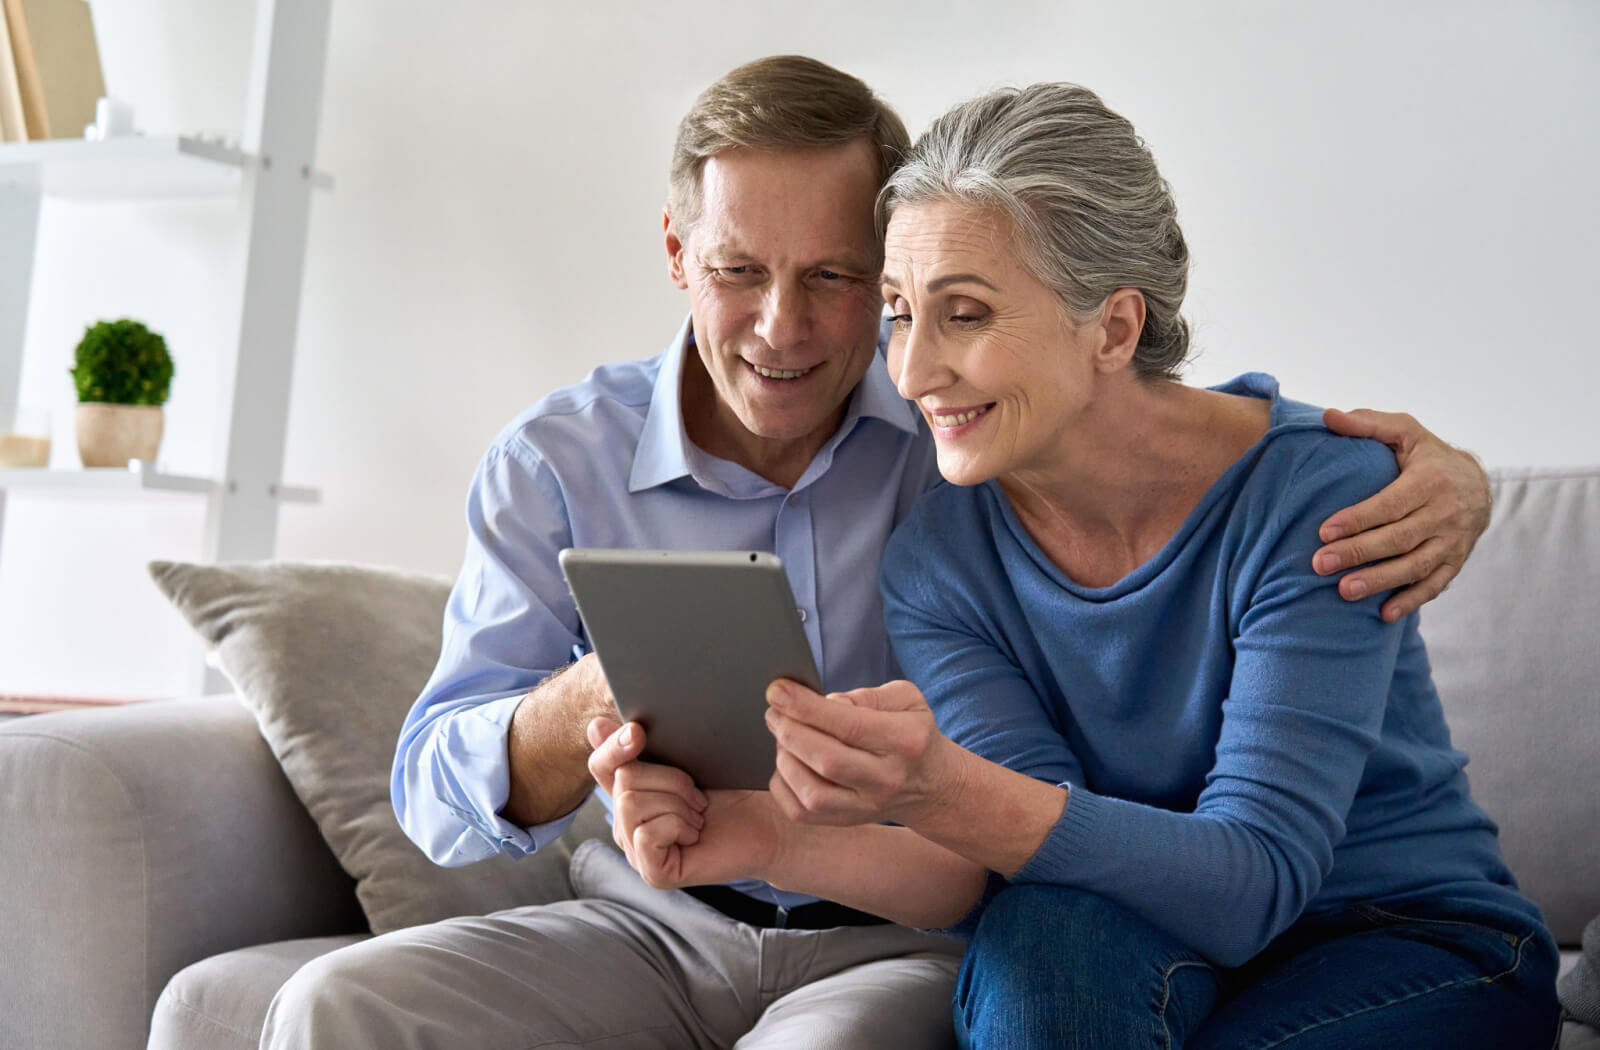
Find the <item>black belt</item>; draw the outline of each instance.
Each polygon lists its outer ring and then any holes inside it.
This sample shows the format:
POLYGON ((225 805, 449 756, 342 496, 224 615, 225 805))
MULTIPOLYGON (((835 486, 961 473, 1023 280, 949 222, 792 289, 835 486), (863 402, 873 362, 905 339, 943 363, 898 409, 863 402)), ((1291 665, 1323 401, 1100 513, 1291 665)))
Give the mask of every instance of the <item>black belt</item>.
POLYGON ((686 887, 685 892, 726 916, 737 921, 763 928, 817 930, 848 926, 866 926, 887 924, 889 920, 832 902, 822 901, 786 908, 760 900, 725 885, 686 887))

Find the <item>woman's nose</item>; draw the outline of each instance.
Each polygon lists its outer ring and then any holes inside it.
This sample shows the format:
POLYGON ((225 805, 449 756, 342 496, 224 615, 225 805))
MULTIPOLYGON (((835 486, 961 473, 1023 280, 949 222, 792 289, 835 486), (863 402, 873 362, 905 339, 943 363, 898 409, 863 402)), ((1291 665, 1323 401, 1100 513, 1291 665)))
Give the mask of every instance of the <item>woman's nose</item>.
POLYGON ((936 342, 920 331, 914 322, 900 327, 891 339, 889 362, 891 375, 901 396, 912 402, 948 383, 948 370, 942 365, 936 342))

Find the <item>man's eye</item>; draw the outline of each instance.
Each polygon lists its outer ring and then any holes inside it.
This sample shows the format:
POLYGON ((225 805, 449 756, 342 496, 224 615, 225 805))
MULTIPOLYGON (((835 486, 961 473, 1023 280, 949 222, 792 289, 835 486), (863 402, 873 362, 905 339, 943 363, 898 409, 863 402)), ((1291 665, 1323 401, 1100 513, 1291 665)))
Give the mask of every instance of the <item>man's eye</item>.
POLYGON ((725 275, 734 276, 740 276, 748 274, 751 270, 750 265, 738 265, 740 266, 722 267, 718 268, 718 272, 725 275))
POLYGON ((833 281, 843 279, 843 275, 837 273, 829 270, 818 270, 818 277, 825 281, 833 281))
POLYGON ((895 327, 901 327, 908 326, 912 320, 910 313, 904 313, 891 315, 889 319, 895 327))

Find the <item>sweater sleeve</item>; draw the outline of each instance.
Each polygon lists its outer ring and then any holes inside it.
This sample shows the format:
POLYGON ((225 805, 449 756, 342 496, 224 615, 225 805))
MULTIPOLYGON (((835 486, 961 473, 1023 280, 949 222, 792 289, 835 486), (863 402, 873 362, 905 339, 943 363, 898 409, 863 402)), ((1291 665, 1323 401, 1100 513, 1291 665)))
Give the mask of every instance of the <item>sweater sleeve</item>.
POLYGON ((946 583, 938 562, 945 556, 956 556, 937 529, 923 532, 915 518, 894 535, 885 556, 881 577, 886 623, 898 661, 931 704, 944 735, 982 758, 1055 785, 1083 783, 1082 765, 1012 654, 1006 650, 979 604, 951 607, 961 601, 946 583))
MULTIPOLYGON (((1395 474, 1393 456, 1378 444, 1327 439, 1317 443, 1300 461, 1255 537, 1254 571, 1231 640, 1234 660, 1213 763, 1192 813, 1176 812, 1094 793, 1063 763, 1057 782, 1069 788, 1069 800, 1053 831, 1013 881, 1069 885, 1110 898, 1222 966, 1241 966, 1299 917, 1329 872, 1368 758, 1377 746, 1402 635, 1402 624, 1383 624, 1379 611, 1384 594, 1347 604, 1337 593, 1337 579, 1318 577, 1310 567, 1320 521, 1371 494, 1395 474)), ((1007 709, 1024 710, 1002 654, 938 654, 939 639, 910 635, 902 660, 919 681, 929 671, 942 698, 957 690, 982 703, 950 703, 949 708, 988 718, 991 692, 998 689, 1007 709), (951 665, 972 671, 950 682, 937 676, 951 665)), ((990 750, 996 729, 968 736, 961 726, 949 726, 952 738, 1014 769, 1017 753, 990 750)), ((1036 698, 1028 715, 1032 727, 1007 729, 1009 739, 1061 736, 1036 698)), ((890 621, 900 645, 905 613, 890 621)))

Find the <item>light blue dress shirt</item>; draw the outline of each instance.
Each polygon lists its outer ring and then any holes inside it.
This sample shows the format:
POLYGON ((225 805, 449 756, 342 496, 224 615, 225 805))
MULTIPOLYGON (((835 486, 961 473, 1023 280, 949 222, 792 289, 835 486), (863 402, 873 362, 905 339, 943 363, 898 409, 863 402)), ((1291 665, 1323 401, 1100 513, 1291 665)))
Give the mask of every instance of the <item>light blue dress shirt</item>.
MULTIPOLYGON (((880 353, 850 399, 844 421, 792 489, 782 488, 729 461, 710 456, 689 441, 680 409, 681 370, 692 345, 687 321, 669 348, 653 359, 602 366, 583 381, 547 396, 501 431, 476 470, 467 501, 469 536, 464 562, 447 604, 439 664, 403 724, 391 781, 392 802, 405 833, 436 863, 460 866, 501 852, 520 857, 551 843, 570 826, 571 817, 527 829, 500 816, 509 794, 507 731, 519 699, 543 679, 587 651, 587 639, 556 559, 569 546, 773 551, 783 559, 823 683, 829 691, 878 684, 900 674, 884 630, 877 578, 888 537, 919 495, 938 479, 932 443, 919 414, 896 393, 880 353)), ((783 904, 807 899, 770 890, 760 894, 783 904)))

